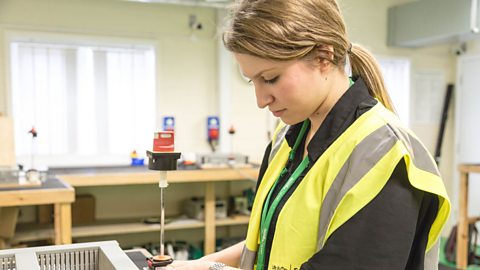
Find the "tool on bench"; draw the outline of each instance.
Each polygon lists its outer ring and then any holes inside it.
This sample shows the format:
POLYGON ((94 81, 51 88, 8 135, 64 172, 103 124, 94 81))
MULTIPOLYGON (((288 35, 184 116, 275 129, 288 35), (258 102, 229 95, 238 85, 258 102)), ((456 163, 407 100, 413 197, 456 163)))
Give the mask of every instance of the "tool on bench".
POLYGON ((147 259, 150 270, 157 270, 164 269, 165 266, 173 262, 173 260, 170 256, 165 255, 164 244, 165 208, 164 199, 164 189, 168 186, 167 177, 167 171, 177 170, 177 161, 180 157, 180 152, 174 152, 174 135, 173 131, 154 132, 153 151, 147 151, 147 156, 149 160, 148 165, 148 169, 153 170, 160 171, 160 181, 159 179, 161 209, 160 222, 160 254, 147 259))

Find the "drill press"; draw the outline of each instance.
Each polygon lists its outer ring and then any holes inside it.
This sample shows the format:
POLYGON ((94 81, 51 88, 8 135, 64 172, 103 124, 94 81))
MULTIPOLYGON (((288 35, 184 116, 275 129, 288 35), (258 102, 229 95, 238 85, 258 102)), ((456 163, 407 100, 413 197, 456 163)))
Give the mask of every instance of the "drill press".
POLYGON ((164 189, 168 186, 167 177, 167 171, 177 170, 177 161, 180 157, 180 152, 174 152, 174 135, 173 131, 162 131, 154 133, 153 147, 153 151, 147 151, 147 156, 149 160, 148 167, 151 170, 160 171, 160 177, 159 183, 160 191, 160 201, 161 205, 160 224, 160 254, 147 259, 148 266, 152 270, 159 270, 173 262, 173 259, 169 256, 165 254, 164 245, 164 225, 165 218, 164 195, 164 189))

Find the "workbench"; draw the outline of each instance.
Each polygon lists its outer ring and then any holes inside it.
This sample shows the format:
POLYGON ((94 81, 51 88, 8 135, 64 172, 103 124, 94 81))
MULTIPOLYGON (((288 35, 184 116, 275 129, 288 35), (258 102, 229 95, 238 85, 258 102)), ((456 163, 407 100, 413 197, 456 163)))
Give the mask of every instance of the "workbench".
POLYGON ((54 233, 53 235, 55 244, 69 244, 72 242, 71 231, 71 204, 75 199, 74 189, 67 183, 56 178, 49 178, 39 186, 31 187, 0 188, 0 207, 24 206, 33 205, 44 205, 53 204, 54 208, 54 233))
POLYGON ((479 220, 479 217, 468 217, 468 179, 469 173, 480 173, 480 164, 460 164, 458 168, 460 175, 459 200, 459 213, 457 233, 456 260, 457 268, 462 269, 466 269, 468 262, 468 224, 473 223, 479 220))
MULTIPOLYGON (((198 183, 204 183, 204 193, 205 217, 203 221, 199 221, 184 223, 170 223, 165 225, 165 230, 171 230, 204 228, 204 250, 206 254, 215 252, 216 226, 247 225, 249 221, 249 216, 238 216, 217 220, 215 218, 215 182, 244 181, 249 180, 256 181, 258 174, 258 168, 223 168, 221 169, 201 169, 169 171, 167 178, 169 184, 198 183)), ((53 169, 52 171, 58 178, 63 180, 75 188, 90 187, 127 186, 130 185, 158 185, 159 174, 155 171, 150 171, 145 167, 127 167, 81 168, 53 169)), ((159 224, 144 224, 140 222, 125 221, 120 223, 109 223, 105 224, 100 222, 91 225, 75 226, 71 229, 73 238, 91 237, 100 236, 133 233, 155 232, 160 230, 159 224)), ((35 235, 28 233, 17 234, 15 241, 28 241, 37 240, 49 233, 47 231, 37 230, 35 235)))

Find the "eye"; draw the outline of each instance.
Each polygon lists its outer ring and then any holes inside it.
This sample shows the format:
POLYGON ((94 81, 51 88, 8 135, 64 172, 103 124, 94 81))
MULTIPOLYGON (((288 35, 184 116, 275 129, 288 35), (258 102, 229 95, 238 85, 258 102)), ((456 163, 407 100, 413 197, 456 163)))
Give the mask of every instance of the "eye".
POLYGON ((263 78, 264 82, 264 83, 269 84, 273 84, 278 80, 279 76, 277 76, 273 78, 268 80, 264 79, 263 78))

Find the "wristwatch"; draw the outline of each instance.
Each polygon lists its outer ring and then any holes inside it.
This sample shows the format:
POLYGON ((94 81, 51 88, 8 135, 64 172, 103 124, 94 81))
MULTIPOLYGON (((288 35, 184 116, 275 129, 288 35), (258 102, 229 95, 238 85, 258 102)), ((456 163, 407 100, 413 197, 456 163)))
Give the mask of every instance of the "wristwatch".
POLYGON ((212 264, 209 268, 209 270, 221 270, 225 268, 226 266, 226 264, 218 262, 216 262, 212 264))

